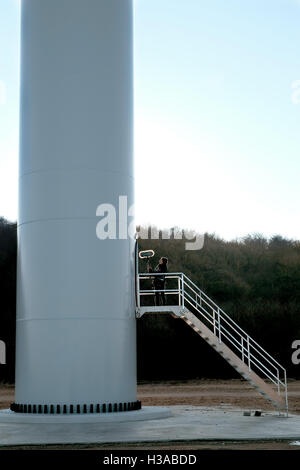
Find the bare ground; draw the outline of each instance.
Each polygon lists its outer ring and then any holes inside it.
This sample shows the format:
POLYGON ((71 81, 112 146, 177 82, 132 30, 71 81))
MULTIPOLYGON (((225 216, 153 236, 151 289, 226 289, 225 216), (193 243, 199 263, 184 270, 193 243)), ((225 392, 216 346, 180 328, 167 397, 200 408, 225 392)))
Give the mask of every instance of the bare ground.
MULTIPOLYGON (((272 406, 251 387, 245 380, 199 380, 140 383, 138 387, 138 399, 146 406, 163 406, 180 405, 236 407, 248 410, 273 410, 272 406)), ((234 442, 206 441, 156 442, 150 443, 106 444, 81 445, 29 446, 5 447, 9 449, 84 449, 101 450, 105 449, 134 450, 138 449, 149 450, 159 449, 163 450, 232 449, 242 449, 300 450, 300 446, 291 446, 289 442, 275 440, 277 441, 264 441, 234 442)), ((288 387, 289 391, 289 411, 294 414, 300 414, 300 380, 289 381, 288 387)), ((7 408, 14 400, 14 386, 0 384, 0 409, 7 408)))
MULTIPOLYGON (((245 380, 235 379, 237 380, 196 380, 180 382, 174 381, 138 384, 138 396, 144 405, 153 406, 189 405, 200 406, 230 406, 248 409, 273 410, 272 406, 245 380)), ((291 413, 300 414, 300 381, 289 381, 288 387, 289 393, 289 408, 291 413)))

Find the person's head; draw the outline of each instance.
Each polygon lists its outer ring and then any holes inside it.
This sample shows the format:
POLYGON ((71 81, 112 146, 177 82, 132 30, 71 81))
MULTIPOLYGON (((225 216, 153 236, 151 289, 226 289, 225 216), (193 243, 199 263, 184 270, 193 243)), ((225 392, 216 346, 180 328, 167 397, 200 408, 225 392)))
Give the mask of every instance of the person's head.
POLYGON ((167 265, 168 262, 168 258, 164 257, 161 257, 159 261, 159 264, 163 264, 167 265))

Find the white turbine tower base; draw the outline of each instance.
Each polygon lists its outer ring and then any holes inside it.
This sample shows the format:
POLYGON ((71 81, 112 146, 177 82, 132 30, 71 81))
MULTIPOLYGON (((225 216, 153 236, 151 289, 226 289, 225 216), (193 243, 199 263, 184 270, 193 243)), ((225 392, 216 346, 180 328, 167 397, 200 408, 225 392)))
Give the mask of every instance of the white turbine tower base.
POLYGON ((119 240, 100 240, 96 236, 96 207, 102 203, 111 203, 117 208, 120 194, 128 197, 128 207, 134 203, 133 169, 133 35, 132 0, 23 0, 21 32, 21 89, 18 244, 17 291, 16 382, 15 402, 10 409, 16 413, 57 414, 82 414, 136 410, 141 407, 136 394, 136 329, 134 287, 134 240, 130 238, 119 240))

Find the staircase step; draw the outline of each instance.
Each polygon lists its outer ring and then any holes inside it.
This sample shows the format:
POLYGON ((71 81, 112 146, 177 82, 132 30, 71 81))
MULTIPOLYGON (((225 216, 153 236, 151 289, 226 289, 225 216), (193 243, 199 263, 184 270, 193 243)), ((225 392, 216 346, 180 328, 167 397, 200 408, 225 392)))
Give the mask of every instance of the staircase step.
POLYGON ((218 337, 194 315, 189 311, 186 316, 182 317, 187 324, 212 347, 245 379, 266 399, 276 407, 276 408, 283 409, 284 405, 282 401, 282 397, 278 395, 278 401, 276 401, 275 395, 276 393, 270 385, 249 368, 247 364, 231 350, 229 346, 222 342, 220 342, 218 337))

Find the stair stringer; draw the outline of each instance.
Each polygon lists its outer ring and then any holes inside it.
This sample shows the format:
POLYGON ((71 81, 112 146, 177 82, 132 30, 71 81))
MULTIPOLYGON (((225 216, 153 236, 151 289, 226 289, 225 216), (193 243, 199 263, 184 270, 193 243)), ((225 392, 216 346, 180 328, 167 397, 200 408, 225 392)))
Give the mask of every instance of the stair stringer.
POLYGON ((286 404, 285 397, 279 394, 266 382, 252 370, 249 370, 249 366, 242 361, 227 345, 222 342, 220 343, 219 338, 196 317, 192 312, 185 308, 184 314, 179 317, 182 319, 190 326, 232 366, 244 378, 255 388, 259 391, 259 393, 263 396, 275 407, 281 411, 286 410, 286 404))

